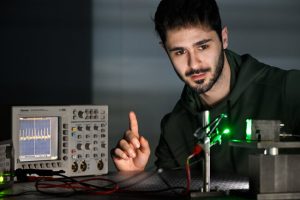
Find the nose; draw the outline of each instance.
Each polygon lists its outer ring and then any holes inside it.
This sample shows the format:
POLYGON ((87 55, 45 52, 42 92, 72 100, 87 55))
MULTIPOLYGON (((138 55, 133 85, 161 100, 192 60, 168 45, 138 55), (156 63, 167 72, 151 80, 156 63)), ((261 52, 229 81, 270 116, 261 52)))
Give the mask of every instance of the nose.
POLYGON ((192 68, 192 69, 196 69, 199 68, 200 62, 201 64, 201 60, 199 56, 200 55, 198 55, 194 52, 189 52, 188 59, 188 66, 192 68))

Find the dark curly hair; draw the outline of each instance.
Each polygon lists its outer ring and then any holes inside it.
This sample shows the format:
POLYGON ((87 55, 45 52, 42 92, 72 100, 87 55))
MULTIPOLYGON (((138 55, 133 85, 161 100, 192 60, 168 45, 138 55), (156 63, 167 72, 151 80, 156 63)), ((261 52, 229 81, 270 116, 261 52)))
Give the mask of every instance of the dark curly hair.
POLYGON ((155 29, 164 45, 166 41, 166 31, 171 29, 190 26, 201 25, 216 31, 221 41, 222 37, 221 35, 222 29, 222 25, 218 6, 215 0, 161 0, 157 8, 154 19, 155 25, 155 29))

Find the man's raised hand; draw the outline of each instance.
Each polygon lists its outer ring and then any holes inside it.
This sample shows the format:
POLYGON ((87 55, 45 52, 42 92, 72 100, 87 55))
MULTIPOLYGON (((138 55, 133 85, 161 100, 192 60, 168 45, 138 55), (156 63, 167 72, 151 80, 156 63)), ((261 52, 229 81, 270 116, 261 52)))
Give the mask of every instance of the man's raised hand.
POLYGON ((118 143, 115 149, 112 150, 112 156, 114 163, 116 167, 119 171, 140 171, 144 170, 149 158, 150 154, 150 149, 148 141, 144 137, 139 135, 138 126, 138 122, 136 116, 134 112, 129 112, 129 129, 125 133, 122 139, 118 143))

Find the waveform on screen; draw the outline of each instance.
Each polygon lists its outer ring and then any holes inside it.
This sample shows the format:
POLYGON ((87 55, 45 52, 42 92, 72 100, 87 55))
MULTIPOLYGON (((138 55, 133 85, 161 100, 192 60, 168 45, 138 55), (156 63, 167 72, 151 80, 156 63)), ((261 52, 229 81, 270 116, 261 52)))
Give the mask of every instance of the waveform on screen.
POLYGON ((52 128, 53 120, 57 119, 53 117, 33 118, 29 117, 31 118, 20 118, 19 136, 20 156, 45 157, 47 157, 51 155, 51 136, 54 134, 52 128))

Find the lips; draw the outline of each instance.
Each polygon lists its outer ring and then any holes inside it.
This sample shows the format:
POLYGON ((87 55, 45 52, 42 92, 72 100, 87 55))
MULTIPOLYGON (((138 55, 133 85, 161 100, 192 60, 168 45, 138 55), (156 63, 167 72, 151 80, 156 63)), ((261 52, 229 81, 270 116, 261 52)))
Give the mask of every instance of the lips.
POLYGON ((191 78, 193 81, 197 81, 200 80, 205 79, 205 78, 207 74, 205 73, 199 73, 197 74, 193 74, 191 77, 191 78))

